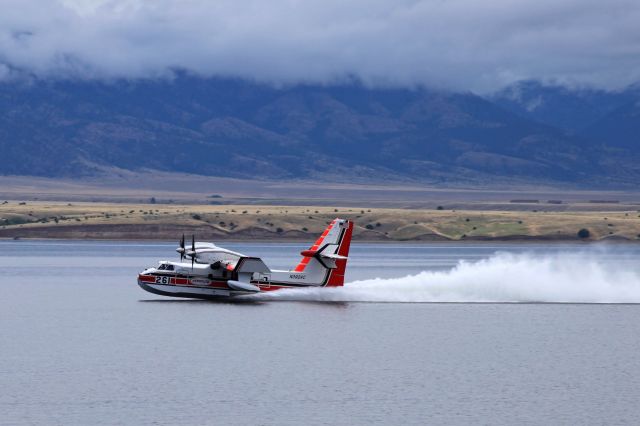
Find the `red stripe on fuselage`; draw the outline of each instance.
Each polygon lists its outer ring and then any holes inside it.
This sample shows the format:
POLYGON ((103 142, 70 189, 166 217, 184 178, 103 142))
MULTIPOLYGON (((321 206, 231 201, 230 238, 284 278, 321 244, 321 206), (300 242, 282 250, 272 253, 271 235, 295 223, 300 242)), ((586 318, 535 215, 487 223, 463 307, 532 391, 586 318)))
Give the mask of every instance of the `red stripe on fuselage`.
MULTIPOLYGON (((168 283, 156 283, 156 276, 168 276, 166 275, 145 275, 139 274, 138 279, 142 282, 153 284, 192 287, 209 287, 228 290, 233 290, 227 285, 226 281, 212 281, 210 280, 208 285, 192 285, 191 280, 187 278, 171 277, 168 283)), ((298 285, 270 282, 272 283, 266 283, 252 282, 251 284, 258 286, 262 292, 274 291, 282 289, 291 289, 312 287, 316 287, 318 285, 305 285, 303 282, 298 285)), ((331 283, 326 284, 331 286, 331 283)))
MULTIPOLYGON (((193 284, 191 279, 186 278, 174 277, 170 277, 168 283, 164 283, 166 285, 194 286, 201 287, 212 287, 225 289, 229 289, 225 281, 218 281, 208 280, 208 284, 193 284)), ((156 276, 160 275, 147 275, 139 274, 138 279, 143 282, 148 283, 155 284, 164 284, 163 283, 156 283, 156 276)), ((207 280, 207 278, 196 278, 199 279, 207 280)))

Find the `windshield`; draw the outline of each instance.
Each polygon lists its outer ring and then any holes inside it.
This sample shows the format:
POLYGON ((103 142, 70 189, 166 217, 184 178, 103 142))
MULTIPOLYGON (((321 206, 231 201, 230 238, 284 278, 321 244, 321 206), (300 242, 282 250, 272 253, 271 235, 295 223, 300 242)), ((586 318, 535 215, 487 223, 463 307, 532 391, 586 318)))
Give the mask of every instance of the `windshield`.
POLYGON ((165 270, 172 271, 174 270, 174 266, 171 264, 167 264, 161 263, 157 269, 160 270, 165 270))

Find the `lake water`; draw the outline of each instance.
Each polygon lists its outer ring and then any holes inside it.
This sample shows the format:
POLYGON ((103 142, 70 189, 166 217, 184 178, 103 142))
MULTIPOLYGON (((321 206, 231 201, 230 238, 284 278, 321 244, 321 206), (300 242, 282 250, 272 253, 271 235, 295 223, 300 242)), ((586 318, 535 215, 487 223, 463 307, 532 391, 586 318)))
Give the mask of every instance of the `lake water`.
MULTIPOLYGON (((144 292, 135 284, 136 273, 160 259, 176 259, 173 244, 148 243, 0 241, 0 425, 101 425, 308 424, 516 424, 639 424, 640 420, 640 304, 640 246, 528 245, 356 244, 352 248, 346 285, 343 289, 299 290, 254 297, 247 303, 219 303, 165 298, 144 292)), ((235 250, 262 257, 274 268, 287 268, 297 263, 300 244, 225 244, 235 250)))

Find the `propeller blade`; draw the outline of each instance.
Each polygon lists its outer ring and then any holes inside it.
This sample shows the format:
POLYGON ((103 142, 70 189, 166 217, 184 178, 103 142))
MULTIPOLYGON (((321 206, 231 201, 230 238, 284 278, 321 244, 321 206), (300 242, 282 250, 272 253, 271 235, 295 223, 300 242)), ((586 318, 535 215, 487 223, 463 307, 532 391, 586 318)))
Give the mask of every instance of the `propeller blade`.
POLYGON ((185 256, 185 237, 184 232, 180 241, 180 247, 178 251, 179 251, 180 255, 180 261, 183 261, 185 256))
POLYGON ((191 256, 192 264, 192 270, 193 270, 195 258, 196 256, 195 241, 195 237, 192 233, 192 251, 193 255, 191 256))

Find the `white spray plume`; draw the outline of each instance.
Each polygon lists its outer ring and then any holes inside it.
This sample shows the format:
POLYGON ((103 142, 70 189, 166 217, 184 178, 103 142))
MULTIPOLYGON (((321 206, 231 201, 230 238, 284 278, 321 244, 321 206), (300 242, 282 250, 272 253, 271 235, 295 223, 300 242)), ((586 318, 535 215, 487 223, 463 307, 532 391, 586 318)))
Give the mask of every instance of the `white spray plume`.
POLYGON ((336 288, 312 288, 283 290, 252 296, 256 300, 379 302, 534 302, 561 303, 640 303, 640 271, 631 257, 612 258, 596 253, 559 253, 555 255, 515 254, 501 253, 475 263, 461 261, 449 271, 427 271, 401 278, 383 279, 379 278, 352 282, 336 288))

